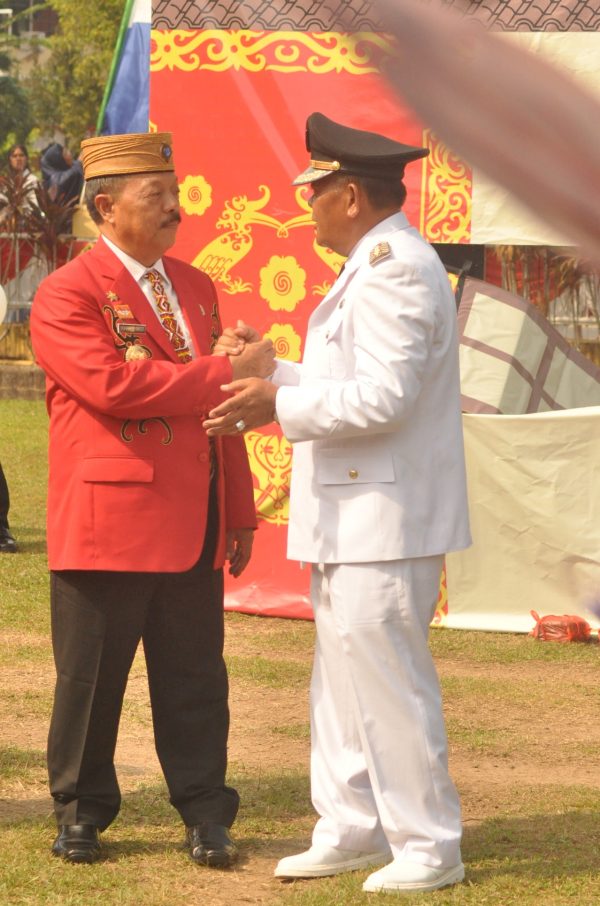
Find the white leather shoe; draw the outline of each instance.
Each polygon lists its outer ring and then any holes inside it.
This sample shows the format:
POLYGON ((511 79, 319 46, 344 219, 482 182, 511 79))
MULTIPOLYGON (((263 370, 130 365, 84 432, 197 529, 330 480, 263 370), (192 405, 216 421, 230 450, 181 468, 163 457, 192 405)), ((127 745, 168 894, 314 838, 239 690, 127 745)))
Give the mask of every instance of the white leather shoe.
POLYGON ((437 869, 418 863, 396 860, 370 875, 363 884, 363 890, 369 892, 388 891, 403 892, 427 892, 462 881, 464 877, 464 867, 462 863, 446 869, 437 869))
POLYGON ((366 852, 340 849, 329 847, 313 846, 308 850, 299 854, 283 858, 278 863, 274 872, 275 877, 285 879, 323 877, 365 868, 385 862, 391 855, 389 850, 381 852, 366 852))

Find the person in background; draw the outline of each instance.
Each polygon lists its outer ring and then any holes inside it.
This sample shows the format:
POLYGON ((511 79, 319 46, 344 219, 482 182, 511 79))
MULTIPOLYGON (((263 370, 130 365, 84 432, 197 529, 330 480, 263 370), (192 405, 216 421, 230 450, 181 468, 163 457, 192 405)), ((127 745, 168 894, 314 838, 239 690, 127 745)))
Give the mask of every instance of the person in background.
MULTIPOLYGON (((364 881, 365 892, 426 892, 462 881, 460 805, 447 765, 447 742, 438 680, 427 639, 437 600, 444 553, 470 545, 459 387, 457 322, 454 297, 441 259, 401 212, 407 191, 402 180, 405 166, 429 153, 379 135, 347 127, 314 112, 306 122, 310 167, 293 184, 310 184, 316 242, 348 258, 333 287, 310 316, 302 364, 278 361, 272 381, 253 379, 234 382, 223 389, 230 395, 204 422, 209 436, 231 435, 276 420, 293 448, 287 556, 312 564, 311 593, 317 636, 311 691, 311 784, 313 803, 319 816, 308 851, 280 859, 274 874, 282 879, 321 877, 388 862, 364 881)), ((251 328, 241 325, 231 331, 233 356, 260 338, 251 328)))
POLYGON ((28 153, 26 147, 22 144, 17 143, 10 147, 7 156, 7 166, 4 179, 0 179, 0 223, 8 219, 12 211, 16 217, 15 225, 18 228, 24 215, 35 208, 39 207, 37 195, 40 185, 38 178, 30 171, 28 153))
POLYGON ((0 463, 0 553, 15 553, 17 550, 17 544, 9 529, 8 514, 10 506, 10 502, 9 491, 4 472, 0 463))
POLYGON ((55 141, 46 148, 42 155, 40 163, 42 175, 42 183, 51 201, 64 205, 76 203, 80 196, 84 180, 82 164, 79 159, 74 159, 70 150, 55 141))
POLYGON ((99 836, 119 813, 121 797, 113 758, 127 677, 141 638, 147 666, 156 748, 173 804, 184 822, 189 853, 196 863, 216 868, 232 865, 238 853, 228 831, 238 812, 239 794, 225 783, 229 719, 227 670, 224 662, 223 563, 229 560, 229 572, 237 578, 249 562, 256 523, 252 478, 242 437, 210 442, 201 424, 209 409, 225 398, 220 386, 246 374, 270 375, 275 364, 272 343, 250 344, 239 360, 215 353, 220 327, 216 290, 210 278, 192 266, 165 254, 174 242, 180 221, 179 192, 170 133, 143 133, 92 138, 82 143, 87 206, 102 235, 92 249, 50 274, 39 287, 31 312, 31 338, 37 360, 46 373, 49 429, 48 556, 51 573, 52 636, 57 678, 48 745, 48 768, 58 830, 51 852, 69 862, 95 862, 101 855, 99 836))

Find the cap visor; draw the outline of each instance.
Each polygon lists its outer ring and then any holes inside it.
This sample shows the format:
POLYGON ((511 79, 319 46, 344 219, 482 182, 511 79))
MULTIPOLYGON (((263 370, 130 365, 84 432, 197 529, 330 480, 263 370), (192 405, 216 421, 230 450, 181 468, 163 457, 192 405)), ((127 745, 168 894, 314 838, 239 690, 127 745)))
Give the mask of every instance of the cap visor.
POLYGON ((331 176, 334 171, 330 170, 318 169, 313 167, 309 167, 292 181, 292 185, 302 185, 312 183, 328 176, 331 176))

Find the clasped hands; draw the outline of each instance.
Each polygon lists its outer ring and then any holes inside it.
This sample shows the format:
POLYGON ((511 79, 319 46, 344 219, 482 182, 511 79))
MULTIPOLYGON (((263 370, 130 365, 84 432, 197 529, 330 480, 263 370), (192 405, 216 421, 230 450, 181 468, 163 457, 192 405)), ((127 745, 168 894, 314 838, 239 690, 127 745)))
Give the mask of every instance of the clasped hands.
POLYGON ((231 395, 211 411, 203 426, 209 436, 241 434, 246 430, 264 425, 274 420, 276 388, 267 378, 273 373, 275 366, 275 355, 273 345, 270 340, 262 340, 259 333, 239 320, 236 328, 226 328, 214 347, 213 355, 226 355, 230 357, 234 379, 231 383, 220 386, 223 391, 231 395))

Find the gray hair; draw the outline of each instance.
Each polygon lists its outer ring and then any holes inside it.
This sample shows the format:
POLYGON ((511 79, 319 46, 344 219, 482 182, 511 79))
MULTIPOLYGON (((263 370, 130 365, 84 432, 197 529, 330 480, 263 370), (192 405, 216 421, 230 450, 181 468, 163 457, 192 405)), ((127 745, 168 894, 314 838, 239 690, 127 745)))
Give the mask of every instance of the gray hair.
POLYGON ((86 181, 84 193, 84 202, 93 221, 97 224, 101 224, 103 220, 101 215, 97 209, 95 203, 96 196, 100 194, 107 194, 115 198, 121 193, 125 181, 130 178, 130 174, 118 174, 106 176, 94 177, 86 181))

